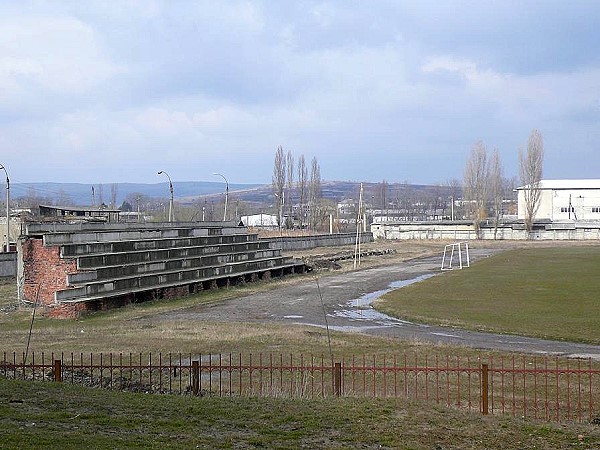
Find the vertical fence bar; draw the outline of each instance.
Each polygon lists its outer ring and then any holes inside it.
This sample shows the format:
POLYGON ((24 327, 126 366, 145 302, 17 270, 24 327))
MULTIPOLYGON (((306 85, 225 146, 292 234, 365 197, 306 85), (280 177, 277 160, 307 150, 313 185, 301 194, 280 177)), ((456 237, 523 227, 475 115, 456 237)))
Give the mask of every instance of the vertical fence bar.
POLYGON ((386 355, 384 353, 383 360, 383 398, 386 398, 387 396, 387 369, 386 365, 387 365, 386 359, 386 355))
POLYGON ((373 398, 377 397, 376 396, 376 388, 377 384, 376 379, 377 372, 376 365, 376 355, 373 355, 372 372, 372 378, 373 388, 372 392, 373 394, 373 398))
POLYGON ((259 391, 262 395, 264 391, 263 380, 263 359, 262 352, 260 352, 259 355, 259 364, 260 368, 259 375, 259 391))
POLYGON ((592 379, 593 375, 593 371, 592 360, 590 357, 588 360, 588 365, 589 369, 588 373, 589 383, 589 420, 592 421, 593 419, 594 414, 593 399, 593 381, 592 379))
POLYGON ((581 379, 581 359, 578 359, 578 368, 577 372, 578 384, 578 388, 577 392, 578 392, 577 398, 578 410, 578 422, 581 422, 583 420, 582 407, 582 401, 581 394, 582 390, 581 379))
POLYGON ((560 408, 559 395, 560 391, 559 382, 560 374, 559 365, 559 361, 558 357, 555 358, 556 378, 556 418, 558 422, 560 419, 560 408))
POLYGON ((481 366, 482 393, 482 415, 488 415, 489 411, 488 398, 489 398, 488 387, 489 380, 488 379, 489 376, 488 371, 488 364, 484 362, 481 366))
POLYGON ((249 361, 248 365, 249 369, 249 387, 248 391, 251 395, 254 391, 253 382, 253 373, 254 367, 252 361, 252 353, 250 353, 249 357, 249 361))
POLYGON ((439 362, 439 358, 437 354, 435 356, 435 361, 436 377, 435 375, 436 382, 436 386, 435 390, 436 394, 436 404, 439 404, 440 400, 440 394, 439 387, 440 389, 439 379, 440 371, 439 362))
POLYGON ((534 411, 534 417, 537 421, 538 417, 538 409, 537 388, 537 379, 538 375, 537 366, 537 357, 534 357, 534 363, 533 361, 534 369, 534 407, 533 405, 534 411))
POLYGON ((425 399, 429 401, 429 374, 428 359, 428 355, 426 352, 425 357, 425 399))
POLYGON ((457 407, 460 408, 461 406, 461 376, 460 363, 460 359, 457 355, 456 359, 457 387, 457 407))
POLYGON ((337 362, 334 364, 333 371, 334 371, 333 375, 334 393, 337 397, 341 396, 341 363, 337 362))
POLYGON ((54 380, 56 382, 62 382, 62 375, 61 360, 59 359, 55 359, 57 360, 54 360, 53 370, 54 380))
POLYGON ((289 392, 290 397, 293 397, 294 387, 294 371, 293 356, 294 355, 290 354, 289 377, 290 375, 290 394, 289 392))
POLYGON ((398 355, 394 354, 393 363, 394 383, 394 398, 398 398, 397 383, 397 375, 398 371, 397 362, 397 356, 398 355))
POLYGON ((162 356, 162 352, 159 352, 159 393, 162 393, 163 391, 163 371, 162 356))
POLYGON ((545 421, 549 420, 550 411, 549 406, 549 388, 548 373, 549 375, 548 368, 548 358, 544 356, 544 382, 545 384, 544 395, 545 421))
POLYGON ((572 402, 571 395, 571 378, 570 359, 567 358, 566 376, 567 380, 567 416, 568 420, 572 420, 573 419, 571 400, 572 402))
POLYGON ((199 362, 198 360, 194 360, 193 362, 192 360, 192 366, 191 368, 192 372, 191 376, 192 380, 192 392, 194 396, 197 396, 199 392, 199 383, 200 375, 199 366, 199 362))
POLYGON ((527 373, 525 356, 522 356, 521 361, 522 384, 522 389, 523 393, 522 398, 522 417, 527 417, 527 406, 526 395, 527 391, 526 386, 526 373, 527 373))

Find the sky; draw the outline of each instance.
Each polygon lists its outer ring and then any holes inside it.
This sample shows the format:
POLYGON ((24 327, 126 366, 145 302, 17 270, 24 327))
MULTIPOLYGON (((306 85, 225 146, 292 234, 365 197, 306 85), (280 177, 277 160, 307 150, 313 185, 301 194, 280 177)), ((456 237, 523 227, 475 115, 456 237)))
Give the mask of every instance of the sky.
POLYGON ((481 139, 490 150, 498 148, 506 177, 518 175, 518 149, 525 146, 532 129, 539 129, 545 140, 544 178, 600 178, 600 1, 540 1, 397 1, 282 1, 37 0, 0 3, 0 163, 6 167, 12 182, 52 181, 86 183, 165 182, 157 172, 166 171, 174 181, 220 181, 213 173, 222 173, 230 183, 271 183, 275 153, 278 146, 307 161, 318 159, 322 180, 379 181, 435 184, 461 178, 472 145, 481 139))

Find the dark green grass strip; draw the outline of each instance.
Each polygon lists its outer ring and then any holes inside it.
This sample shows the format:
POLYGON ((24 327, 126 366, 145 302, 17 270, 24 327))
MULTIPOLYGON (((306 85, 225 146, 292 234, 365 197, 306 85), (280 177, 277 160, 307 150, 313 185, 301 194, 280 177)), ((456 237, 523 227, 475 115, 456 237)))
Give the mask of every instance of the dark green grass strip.
POLYGON ((399 400, 362 400, 350 398, 311 400, 220 398, 190 398, 105 391, 54 383, 36 383, 0 380, 0 449, 195 449, 239 449, 262 448, 293 449, 301 448, 322 449, 454 449, 593 448, 600 443, 600 432, 592 424, 554 426, 516 420, 487 417, 399 400))

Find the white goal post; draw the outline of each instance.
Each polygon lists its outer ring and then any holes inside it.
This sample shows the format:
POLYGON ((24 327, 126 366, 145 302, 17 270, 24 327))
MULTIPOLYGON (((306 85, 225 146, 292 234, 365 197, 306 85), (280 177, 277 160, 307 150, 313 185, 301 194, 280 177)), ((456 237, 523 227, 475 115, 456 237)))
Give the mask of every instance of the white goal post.
POLYGON ((455 266, 461 269, 464 267, 470 267, 470 262, 469 249, 468 242, 460 242, 456 243, 445 245, 442 261, 441 270, 453 270, 455 266), (455 252, 458 260, 458 266, 456 266, 455 257, 455 252))

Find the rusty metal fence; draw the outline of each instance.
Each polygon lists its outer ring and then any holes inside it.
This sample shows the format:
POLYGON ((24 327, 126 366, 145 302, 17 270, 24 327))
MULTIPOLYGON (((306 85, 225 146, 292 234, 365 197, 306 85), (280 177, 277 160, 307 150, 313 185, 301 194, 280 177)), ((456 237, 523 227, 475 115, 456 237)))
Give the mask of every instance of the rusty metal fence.
POLYGON ((333 396, 383 398, 405 398, 484 414, 505 415, 552 422, 600 422, 600 368, 592 360, 543 357, 499 357, 475 358, 421 354, 354 356, 333 361, 322 356, 258 354, 185 354, 44 353, 26 355, 5 352, 0 363, 0 375, 6 378, 36 381, 54 381, 110 389, 161 394, 174 394, 196 396, 238 396, 312 398, 333 396))

